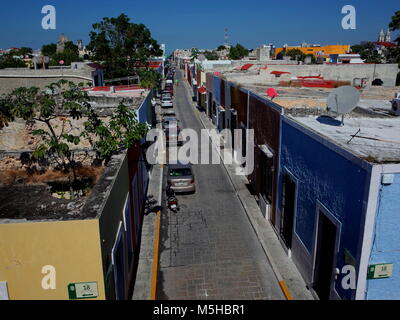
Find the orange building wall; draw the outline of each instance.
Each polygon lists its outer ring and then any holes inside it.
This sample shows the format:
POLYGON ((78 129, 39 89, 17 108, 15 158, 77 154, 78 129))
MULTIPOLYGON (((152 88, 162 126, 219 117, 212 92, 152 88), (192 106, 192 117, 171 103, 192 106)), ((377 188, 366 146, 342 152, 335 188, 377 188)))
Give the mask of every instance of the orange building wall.
MULTIPOLYGON (((311 54, 315 55, 319 52, 324 52, 322 53, 327 55, 334 54, 345 54, 349 52, 350 50, 350 45, 326 45, 328 46, 316 47, 287 47, 286 50, 288 51, 294 49, 298 49, 304 53, 305 54, 311 54)), ((276 56, 285 49, 283 48, 277 48, 275 52, 276 52, 276 56)))

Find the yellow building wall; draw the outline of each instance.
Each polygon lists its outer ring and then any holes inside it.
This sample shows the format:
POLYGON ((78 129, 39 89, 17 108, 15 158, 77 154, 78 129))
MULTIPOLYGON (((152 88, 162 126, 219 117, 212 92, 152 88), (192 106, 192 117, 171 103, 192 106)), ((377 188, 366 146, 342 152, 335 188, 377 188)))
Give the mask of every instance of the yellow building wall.
POLYGON ((77 220, 73 221, 40 222, 0 224, 0 281, 7 281, 9 300, 68 300, 68 284, 82 282, 97 282, 98 288, 98 299, 105 299, 103 273, 98 220, 77 220), (46 276, 42 272, 42 268, 47 265, 54 266, 56 271, 56 290, 43 290, 42 285, 42 279, 46 276))
MULTIPOLYGON (((349 52, 350 50, 350 45, 326 45, 328 46, 316 47, 287 47, 286 50, 288 51, 293 49, 297 49, 301 50, 304 54, 314 54, 314 55, 319 52, 323 52, 323 53, 328 55, 333 54, 345 54, 349 52)), ((277 48, 275 52, 276 56, 277 55, 282 51, 285 49, 283 48, 277 48)))

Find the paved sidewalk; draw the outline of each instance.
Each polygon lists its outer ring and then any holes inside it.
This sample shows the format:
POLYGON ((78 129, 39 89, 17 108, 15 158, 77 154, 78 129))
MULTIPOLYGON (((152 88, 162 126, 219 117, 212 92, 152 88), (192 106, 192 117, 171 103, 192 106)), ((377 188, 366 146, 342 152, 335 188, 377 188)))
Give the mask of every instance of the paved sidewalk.
MULTIPOLYGON (((157 201, 154 207, 157 208, 155 211, 143 216, 140 252, 136 279, 133 292, 132 300, 151 300, 152 296, 153 274, 154 258, 159 259, 154 254, 155 250, 157 234, 160 230, 157 230, 157 210, 162 207, 163 165, 154 165, 152 169, 149 184, 147 195, 152 195, 157 201)), ((160 109, 158 106, 156 109, 158 119, 159 119, 160 109)), ((156 127, 160 127, 159 123, 156 127)))
MULTIPOLYGON (((155 242, 157 230, 156 229, 156 224, 157 212, 152 212, 149 214, 144 216, 143 221, 139 261, 136 280, 135 283, 132 300, 151 300, 152 278, 153 276, 152 271, 154 260, 154 248, 156 244, 155 242)), ((157 206, 161 206, 161 196, 159 195, 163 169, 158 165, 153 167, 153 168, 149 184, 148 194, 153 195, 158 201, 157 206)))
MULTIPOLYGON (((247 179, 243 176, 236 175, 235 171, 238 166, 234 164, 228 165, 224 165, 232 184, 254 230, 273 269, 278 281, 283 280, 286 284, 290 294, 294 300, 315 300, 310 291, 306 288, 306 284, 292 260, 286 254, 273 228, 268 220, 263 217, 255 198, 249 191, 246 186, 248 183, 247 179)), ((192 103, 194 109, 205 129, 209 130, 217 128, 215 126, 205 113, 198 110, 196 101, 192 103)), ((191 101, 191 97, 189 93, 191 89, 189 84, 183 80, 187 89, 187 93, 191 101)))

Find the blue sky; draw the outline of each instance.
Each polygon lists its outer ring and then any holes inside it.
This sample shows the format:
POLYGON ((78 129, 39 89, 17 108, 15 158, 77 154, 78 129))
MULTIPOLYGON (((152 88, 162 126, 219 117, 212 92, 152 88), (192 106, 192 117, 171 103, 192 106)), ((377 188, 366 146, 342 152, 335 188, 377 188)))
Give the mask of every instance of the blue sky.
POLYGON ((365 40, 376 40, 377 35, 382 28, 387 28, 390 18, 396 10, 400 10, 400 0, 383 0, 379 1, 369 0, 301 0, 272 1, 266 0, 249 0, 245 1, 229 0, 211 1, 207 0, 197 1, 170 0, 166 1, 104 0, 79 0, 19 0, 17 1, 3 1, 0 16, 0 48, 27 46, 36 49, 47 43, 56 42, 59 34, 63 33, 73 40, 82 39, 86 44, 89 39, 88 35, 92 24, 106 16, 110 17, 125 13, 136 23, 144 23, 151 31, 154 38, 161 43, 166 43, 168 52, 176 48, 198 47, 203 48, 213 48, 224 42, 224 27, 229 28, 230 44, 240 43, 249 48, 254 48, 263 43, 273 43, 278 46, 285 44, 294 45, 303 42, 325 44, 353 44, 365 40), (341 25, 342 16, 341 9, 345 4, 352 4, 357 10, 357 30, 342 30, 341 25), (57 11, 57 29, 49 31, 41 29, 42 11, 43 5, 54 5, 57 11))

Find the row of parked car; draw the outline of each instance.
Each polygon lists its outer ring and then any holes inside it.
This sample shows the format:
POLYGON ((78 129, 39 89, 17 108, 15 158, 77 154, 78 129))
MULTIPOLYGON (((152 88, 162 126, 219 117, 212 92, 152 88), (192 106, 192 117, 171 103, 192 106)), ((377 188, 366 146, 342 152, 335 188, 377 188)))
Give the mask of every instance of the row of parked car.
MULTIPOLYGON (((169 191, 169 189, 176 193, 194 193, 196 190, 195 179, 191 164, 184 164, 179 162, 175 164, 168 164, 167 181, 169 191)), ((180 122, 174 110, 163 111, 162 118, 162 128, 165 134, 167 146, 183 146, 183 139, 182 139, 180 122)), ((171 64, 168 69, 164 88, 161 93, 161 109, 173 109, 174 83, 175 67, 171 64)))
POLYGON ((164 108, 173 108, 173 96, 174 92, 173 85, 173 80, 166 80, 166 83, 164 88, 161 93, 161 107, 164 108))
MULTIPOLYGON (((175 193, 193 193, 196 191, 194 174, 193 173, 191 164, 184 164, 178 161, 178 163, 168 165, 168 180, 167 178, 168 187, 172 189, 175 193)), ((177 118, 174 111, 165 112, 162 119, 162 127, 165 133, 167 146, 183 146, 183 140, 181 135, 181 131, 180 122, 177 118)))
MULTIPOLYGON (((178 161, 178 163, 168 165, 168 177, 167 181, 168 187, 177 193, 193 193, 196 191, 194 174, 193 173, 191 164, 184 164, 178 161)), ((162 127, 165 133, 166 141, 167 146, 183 146, 183 141, 181 133, 180 121, 177 118, 174 111, 168 111, 163 114, 162 121, 162 127)))

